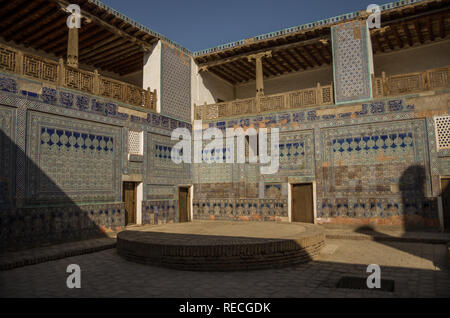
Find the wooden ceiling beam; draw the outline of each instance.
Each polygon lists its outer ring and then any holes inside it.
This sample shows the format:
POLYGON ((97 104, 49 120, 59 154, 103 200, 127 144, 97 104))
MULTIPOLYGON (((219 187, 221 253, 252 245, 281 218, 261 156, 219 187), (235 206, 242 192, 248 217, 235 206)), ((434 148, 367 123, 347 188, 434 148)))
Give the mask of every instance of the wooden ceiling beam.
POLYGON ((11 26, 4 32, 2 36, 8 41, 15 38, 19 36, 26 30, 31 26, 39 22, 43 15, 47 15, 52 13, 47 6, 42 6, 41 8, 25 17, 19 22, 11 26))
POLYGON ((210 68, 209 71, 226 81, 232 85, 235 85, 237 82, 231 78, 227 76, 228 75, 222 73, 218 70, 214 69, 216 68, 210 68))
POLYGON ((219 69, 222 71, 227 74, 232 76, 238 80, 236 81, 241 83, 247 81, 247 77, 242 75, 241 74, 232 72, 224 66, 222 65, 217 67, 221 68, 219 69))
POLYGON ((116 63, 109 63, 111 64, 105 66, 101 66, 102 69, 105 69, 112 70, 124 68, 130 65, 134 65, 137 64, 141 65, 142 68, 143 66, 142 56, 138 53, 122 60, 116 63))
MULTIPOLYGON (((256 66, 254 61, 248 61, 248 59, 243 59, 238 61, 249 67, 248 68, 255 74, 254 76, 256 80, 256 66)), ((268 77, 274 75, 278 74, 274 72, 272 72, 274 71, 267 67, 266 66, 265 68, 263 64, 263 76, 268 77)))
POLYGON ((329 65, 332 62, 325 58, 325 57, 322 53, 320 49, 317 44, 312 44, 312 47, 316 50, 317 54, 321 59, 324 63, 329 65))
POLYGON ((314 67, 305 57, 300 50, 299 50, 295 47, 293 47, 293 49, 300 58, 305 62, 306 62, 307 65, 312 68, 314 67))
MULTIPOLYGON (((42 49, 50 51, 61 51, 65 54, 66 46, 67 48, 68 34, 68 28, 63 28, 61 32, 59 32, 57 38, 52 41, 47 41, 48 43, 42 45, 42 49)), ((84 43, 85 40, 96 36, 101 33, 101 30, 90 24, 82 29, 83 30, 79 35, 79 44, 84 43)), ((101 40, 100 38, 96 40, 101 40)))
MULTIPOLYGON (((288 65, 290 69, 289 71, 299 71, 300 67, 298 67, 293 64, 289 61, 289 59, 282 55, 282 51, 278 51, 280 52, 275 53, 275 56, 280 58, 282 62, 288 65)), ((282 65, 284 65, 283 63, 282 65)))
POLYGON ((303 46, 303 47, 299 49, 302 50, 305 54, 306 56, 312 60, 314 60, 312 61, 318 65, 316 66, 320 66, 323 64, 312 54, 307 46, 303 46))
POLYGON ((46 37, 54 33, 54 31, 61 29, 59 22, 62 16, 62 11, 58 11, 56 14, 48 17, 48 22, 47 22, 42 25, 37 24, 39 27, 35 30, 34 31, 29 37, 22 39, 26 44, 36 43, 38 41, 42 40, 42 38, 46 37))
POLYGON ((37 33, 32 36, 27 40, 33 43, 34 46, 46 45, 50 45, 54 43, 52 40, 57 38, 61 36, 61 34, 66 34, 69 32, 64 19, 64 16, 62 16, 50 22, 44 29, 44 27, 37 33))
POLYGON ((391 51, 395 50, 394 49, 394 46, 390 40, 389 38, 389 34, 385 31, 386 32, 381 33, 383 38, 390 50, 391 51))
POLYGON ((379 37, 379 33, 374 33, 376 34, 372 34, 371 38, 373 39, 379 51, 381 51, 383 53, 385 52, 384 49, 381 44, 379 37))
POLYGON ((118 73, 120 72, 119 69, 123 72, 125 70, 130 68, 130 65, 136 65, 138 64, 136 59, 129 59, 118 65, 111 65, 103 67, 97 67, 99 66, 95 67, 100 70, 118 73))
POLYGON ((134 67, 126 68, 125 69, 117 73, 121 76, 125 76, 130 74, 135 73, 138 71, 139 71, 139 66, 134 67))
MULTIPOLYGON (((256 65, 246 59, 241 59, 243 60, 238 60, 237 62, 242 64, 248 67, 253 74, 254 74, 252 79, 256 79, 256 65)), ((264 77, 268 77, 272 75, 272 74, 271 70, 263 67, 263 75, 264 77)), ((274 73, 273 73, 274 76, 276 74, 274 73)))
MULTIPOLYGON (((256 68, 249 62, 245 63, 244 64, 245 60, 238 60, 234 62, 233 62, 243 70, 245 70, 249 75, 251 79, 255 79, 256 75, 256 68)), ((263 72, 264 74, 264 69, 263 72)))
POLYGON ((5 30, 9 30, 14 23, 17 23, 17 20, 19 20, 19 24, 24 17, 29 15, 29 12, 31 12, 40 5, 42 5, 42 0, 34 0, 32 1, 27 2, 23 5, 13 13, 8 16, 8 17, 1 20, 0 21, 0 32, 2 35, 5 30))
POLYGON ((411 35, 410 28, 409 30, 409 25, 406 23, 404 23, 403 26, 404 32, 406 36, 408 43, 408 44, 411 48, 413 45, 413 39, 411 35))
MULTIPOLYGON (((131 42, 137 44, 147 51, 152 51, 152 44, 141 40, 136 38, 104 21, 96 16, 82 9, 82 16, 90 20, 94 23, 115 34, 119 36, 127 39, 131 42)), ((70 3, 65 0, 50 0, 58 4, 62 7, 66 8, 70 3)))
POLYGON ((269 58, 264 58, 262 61, 263 65, 263 70, 264 68, 264 67, 268 67, 272 74, 279 75, 283 74, 284 72, 278 67, 270 62, 269 58))
POLYGON ((22 5, 26 0, 22 0, 13 1, 9 0, 7 1, 2 1, 2 3, 6 4, 2 7, 2 11, 0 13, 0 18, 5 18, 5 17, 10 15, 14 10, 22 5))
POLYGON ((142 49, 140 48, 135 48, 133 49, 126 49, 122 51, 108 56, 104 59, 99 60, 95 61, 91 61, 89 60, 85 61, 86 64, 90 64, 102 68, 109 67, 112 65, 120 65, 123 61, 127 61, 135 58, 141 54, 142 54, 142 49))
POLYGON ((240 61, 236 61, 231 63, 230 62, 230 66, 235 69, 242 74, 244 74, 247 78, 247 80, 249 80, 255 77, 255 73, 254 73, 250 71, 246 68, 242 66, 242 64, 237 63, 240 61))
POLYGON ((446 37, 445 22, 445 16, 444 14, 442 15, 441 16, 439 20, 439 27, 440 35, 441 39, 444 39, 446 37))
POLYGON ((237 74, 245 80, 242 81, 246 82, 250 80, 252 76, 245 72, 243 72, 236 67, 235 67, 233 63, 231 63, 226 66, 229 70, 230 71, 237 74))
POLYGON ((433 30, 431 17, 429 16, 427 19, 427 27, 429 35, 430 40, 433 41, 435 40, 434 34, 433 30))
POLYGON ((404 47, 404 44, 398 32, 397 27, 396 25, 392 25, 390 28, 396 40, 399 47, 402 48, 404 47))
POLYGON ((110 70, 111 71, 118 74, 128 72, 126 73, 131 73, 132 71, 130 70, 142 70, 142 66, 143 64, 136 61, 135 62, 131 61, 130 62, 122 64, 122 65, 116 67, 116 66, 111 67, 110 70))
MULTIPOLYGON (((79 51, 81 52, 84 50, 88 49, 94 45, 94 44, 100 42, 98 41, 103 41, 111 38, 111 34, 107 33, 102 30, 98 28, 94 28, 94 29, 87 33, 85 32, 80 35, 79 46, 79 51)), ((55 54, 59 53, 64 54, 65 54, 67 49, 65 45, 61 42, 62 40, 58 43, 59 47, 60 48, 55 48, 55 54)))
POLYGON ((284 65, 283 61, 280 62, 279 56, 275 53, 276 54, 272 54, 271 60, 275 61, 276 63, 272 64, 275 66, 279 69, 281 70, 282 74, 287 73, 289 73, 291 71, 290 68, 284 65), (281 67, 282 69, 278 68, 281 67))
POLYGON ((95 55, 96 56, 106 51, 111 50, 128 42, 127 41, 127 40, 122 39, 114 36, 115 37, 108 37, 105 39, 92 46, 90 46, 85 49, 80 50, 79 54, 80 58, 85 59, 90 58, 90 57, 95 55))
POLYGON ((136 70, 142 70, 142 65, 144 64, 137 62, 134 63, 126 64, 116 68, 112 68, 112 71, 119 74, 128 73, 130 73, 136 70))
POLYGON ((38 22, 43 22, 43 24, 32 21, 30 24, 23 27, 19 30, 17 32, 17 37, 15 37, 15 40, 20 43, 20 42, 24 41, 26 37, 30 35, 34 35, 36 31, 44 29, 49 26, 51 25, 52 21, 55 21, 62 12, 59 8, 53 8, 53 10, 46 14, 44 18, 40 19, 40 21, 38 22))
POLYGON ((237 60, 243 59, 250 55, 255 54, 262 53, 268 51, 272 51, 272 53, 279 51, 297 47, 301 47, 325 39, 329 39, 329 36, 322 36, 324 37, 313 38, 315 39, 306 40, 299 42, 291 43, 277 46, 273 47, 266 47, 255 50, 253 50, 250 52, 241 53, 231 57, 223 59, 222 60, 219 56, 219 60, 214 60, 209 62, 201 63, 200 62, 199 66, 203 66, 210 67, 228 63, 237 60))
POLYGON ((438 14, 444 14, 448 13, 450 7, 446 6, 444 7, 439 8, 432 10, 426 10, 426 11, 415 14, 411 14, 405 15, 403 17, 391 20, 389 19, 383 19, 383 15, 381 21, 381 26, 383 27, 394 24, 405 23, 411 22, 411 20, 422 18, 429 16, 438 16, 438 14))
MULTIPOLYGON (((8 2, 2 9, 0 13, 0 21, 1 21, 0 25, 3 25, 7 23, 7 19, 9 20, 13 14, 14 11, 17 10, 16 13, 21 11, 20 8, 27 1, 22 1, 19 0, 15 1, 8 1, 8 2)), ((28 2, 31 3, 32 1, 28 2)))
POLYGON ((307 68, 295 55, 290 52, 292 51, 287 50, 283 52, 288 55, 290 57, 304 70, 308 69, 307 68))
POLYGON ((332 61, 332 57, 333 55, 330 48, 329 49, 329 45, 328 42, 324 43, 320 42, 320 44, 325 50, 330 57, 330 65, 332 61))
POLYGON ((142 53, 142 48, 135 46, 130 47, 125 47, 114 51, 108 52, 99 57, 88 59, 84 59, 83 62, 89 64, 99 66, 97 65, 106 66, 112 64, 116 64, 125 59, 140 53, 142 53))
POLYGON ((243 81, 237 77, 233 74, 231 74, 225 70, 219 65, 219 66, 214 67, 214 70, 226 75, 227 77, 231 79, 233 83, 238 83, 243 81))
POLYGON ((420 28, 420 24, 419 20, 415 20, 414 25, 415 30, 420 43, 423 44, 424 42, 423 34, 422 33, 420 28))
POLYGON ((125 69, 117 73, 121 76, 125 76, 130 74, 135 73, 138 71, 139 71, 139 66, 134 67, 126 68, 125 69))

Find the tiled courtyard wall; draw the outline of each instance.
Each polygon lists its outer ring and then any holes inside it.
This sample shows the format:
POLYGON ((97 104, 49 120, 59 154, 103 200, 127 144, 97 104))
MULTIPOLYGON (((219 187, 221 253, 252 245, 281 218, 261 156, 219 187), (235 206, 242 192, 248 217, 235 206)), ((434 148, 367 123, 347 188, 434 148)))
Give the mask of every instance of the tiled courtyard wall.
MULTIPOLYGON (((125 214, 122 199, 122 180, 126 178, 143 183, 144 206, 149 208, 154 200, 174 199, 177 183, 190 183, 190 170, 188 165, 175 166, 170 159, 170 150, 174 143, 170 139, 171 131, 177 127, 190 129, 190 124, 128 105, 124 105, 77 91, 59 88, 8 74, 0 74, 0 230, 1 248, 22 247, 39 243, 70 240, 122 229, 125 224, 125 214), (144 155, 128 155, 128 130, 144 132, 144 155)), ((177 219, 173 208, 177 205, 171 204, 171 210, 162 207, 153 219, 162 222, 177 219)), ((143 208, 143 221, 148 219, 143 208)))
MULTIPOLYGON (((211 127, 216 127, 223 130, 228 127, 280 128, 280 167, 278 173, 271 175, 262 175, 257 164, 238 164, 214 163, 214 155, 210 157, 211 164, 193 165, 194 190, 194 219, 267 220, 288 221, 288 203, 289 183, 315 183, 316 223, 374 224, 435 227, 439 225, 437 197, 440 193, 439 175, 449 175, 448 152, 436 151, 433 115, 448 114, 449 90, 444 90, 428 96, 415 95, 336 107, 327 106, 242 118, 232 118, 206 123, 211 127)), ((227 158, 229 149, 224 148, 220 156, 227 158)))

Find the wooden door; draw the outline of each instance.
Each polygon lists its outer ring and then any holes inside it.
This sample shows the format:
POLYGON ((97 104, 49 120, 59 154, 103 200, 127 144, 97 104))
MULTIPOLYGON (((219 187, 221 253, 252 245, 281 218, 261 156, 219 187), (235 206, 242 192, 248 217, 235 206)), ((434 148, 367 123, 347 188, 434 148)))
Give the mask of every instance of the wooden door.
POLYGON ((292 222, 314 223, 313 192, 313 184, 292 184, 292 198, 291 202, 292 210, 291 208, 292 216, 292 222))
POLYGON ((137 223, 136 222, 136 183, 130 182, 124 182, 123 189, 123 200, 125 204, 125 210, 126 214, 125 219, 126 225, 133 224, 137 223))
POLYGON ((444 178, 446 179, 441 179, 441 193, 443 209, 443 214, 444 228, 447 232, 448 231, 450 230, 450 178, 444 178))
POLYGON ((189 222, 190 216, 190 203, 189 188, 184 187, 180 187, 182 188, 179 188, 179 222, 189 222))

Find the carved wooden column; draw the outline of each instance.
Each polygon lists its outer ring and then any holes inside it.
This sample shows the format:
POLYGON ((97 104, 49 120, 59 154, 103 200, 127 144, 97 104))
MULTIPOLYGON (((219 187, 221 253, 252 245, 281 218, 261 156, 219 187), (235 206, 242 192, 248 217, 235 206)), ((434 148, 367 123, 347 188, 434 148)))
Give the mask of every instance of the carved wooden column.
POLYGON ((264 86, 263 73, 262 58, 265 57, 271 57, 271 51, 267 51, 269 52, 264 52, 256 54, 250 55, 247 57, 250 62, 253 59, 255 59, 256 65, 256 96, 259 97, 264 95, 264 86))
POLYGON ((73 28, 69 28, 68 39, 67 61, 67 65, 71 67, 78 68, 78 42, 79 38, 78 33, 78 28, 74 27, 73 28))

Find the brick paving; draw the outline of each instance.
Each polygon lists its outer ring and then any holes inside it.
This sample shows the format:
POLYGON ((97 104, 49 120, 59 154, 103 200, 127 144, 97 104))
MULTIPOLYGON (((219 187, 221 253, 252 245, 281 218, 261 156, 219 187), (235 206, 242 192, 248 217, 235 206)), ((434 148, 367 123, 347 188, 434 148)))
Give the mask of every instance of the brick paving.
POLYGON ((194 272, 168 269, 132 263, 121 258, 114 249, 47 262, 0 272, 0 296, 5 297, 243 297, 411 297, 450 297, 450 277, 446 244, 407 243, 403 242, 379 242, 368 240, 349 240, 327 239, 326 246, 316 260, 308 263, 282 269, 263 270, 243 272, 194 272), (371 263, 379 264, 381 268, 381 279, 395 279, 395 292, 387 292, 371 290, 338 289, 334 286, 340 278, 347 275, 367 277, 366 268, 371 263), (67 274, 66 269, 69 264, 78 264, 81 268, 81 289, 67 289, 66 284, 67 274))

